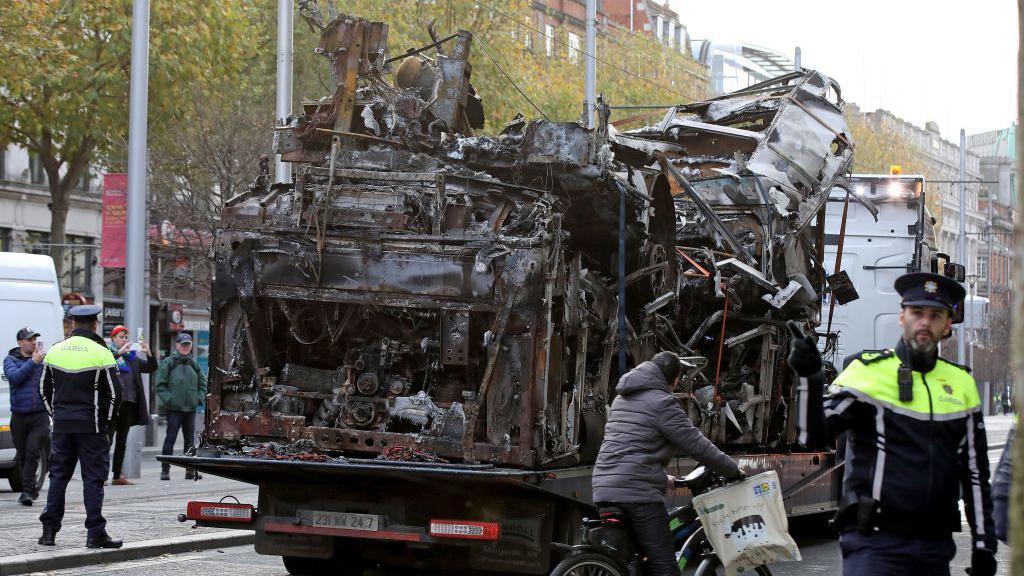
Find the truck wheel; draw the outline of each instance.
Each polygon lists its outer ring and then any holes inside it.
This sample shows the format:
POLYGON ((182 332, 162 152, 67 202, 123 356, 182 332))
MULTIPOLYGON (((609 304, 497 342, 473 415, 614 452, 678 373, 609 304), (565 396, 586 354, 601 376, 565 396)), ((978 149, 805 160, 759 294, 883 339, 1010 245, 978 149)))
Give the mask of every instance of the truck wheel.
POLYGON ((569 556, 560 562, 551 572, 549 576, 627 576, 627 572, 620 567, 608 557, 602 554, 591 552, 585 552, 569 556))
POLYGON ((22 463, 20 457, 17 461, 15 467, 11 469, 8 475, 8 481, 13 492, 19 493, 23 491, 27 482, 30 488, 36 493, 42 490, 49 470, 49 460, 50 450, 49 441, 47 441, 40 451, 39 458, 39 465, 36 471, 35 477, 31 479, 26 479, 22 478, 22 463))

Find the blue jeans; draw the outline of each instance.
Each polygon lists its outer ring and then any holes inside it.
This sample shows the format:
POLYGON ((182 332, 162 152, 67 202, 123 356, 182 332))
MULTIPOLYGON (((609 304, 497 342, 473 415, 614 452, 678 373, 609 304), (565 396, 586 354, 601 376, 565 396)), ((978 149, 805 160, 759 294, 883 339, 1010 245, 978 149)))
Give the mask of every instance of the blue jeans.
MULTIPOLYGON (((195 433, 195 412, 189 412, 168 410, 166 414, 167 428, 162 450, 162 455, 172 455, 174 446, 179 430, 183 433, 184 439, 183 452, 187 452, 193 449, 195 433)), ((162 469, 163 473, 169 473, 170 469, 170 464, 166 462, 162 462, 162 469)))
POLYGON ((75 470, 76 463, 80 465, 83 485, 84 504, 86 511, 85 525, 91 538, 98 538, 106 534, 105 528, 106 522, 102 515, 102 508, 104 496, 104 484, 109 468, 109 441, 106 431, 96 433, 53 433, 50 461, 50 483, 45 507, 40 517, 42 525, 60 531, 65 510, 65 495, 67 486, 75 470))
POLYGON ((937 539, 916 538, 888 532, 878 532, 866 535, 856 531, 842 533, 840 543, 843 559, 843 576, 950 576, 949 564, 956 554, 956 546, 952 537, 937 539))

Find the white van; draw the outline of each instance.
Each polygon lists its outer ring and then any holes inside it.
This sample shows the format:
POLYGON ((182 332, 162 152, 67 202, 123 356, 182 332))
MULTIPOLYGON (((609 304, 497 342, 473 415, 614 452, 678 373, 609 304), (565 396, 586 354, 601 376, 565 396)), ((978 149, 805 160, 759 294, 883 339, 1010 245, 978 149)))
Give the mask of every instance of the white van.
MULTIPOLYGON (((54 263, 50 256, 7 252, 0 252, 0 354, 6 357, 11 349, 17 346, 16 333, 21 328, 27 326, 40 333, 39 339, 47 349, 55 343, 63 339, 63 313, 54 263)), ((9 383, 0 368, 0 477, 6 477, 15 493, 22 490, 22 480, 10 427, 11 420, 9 383)), ((36 481, 37 487, 41 488, 47 468, 45 452, 36 481)))

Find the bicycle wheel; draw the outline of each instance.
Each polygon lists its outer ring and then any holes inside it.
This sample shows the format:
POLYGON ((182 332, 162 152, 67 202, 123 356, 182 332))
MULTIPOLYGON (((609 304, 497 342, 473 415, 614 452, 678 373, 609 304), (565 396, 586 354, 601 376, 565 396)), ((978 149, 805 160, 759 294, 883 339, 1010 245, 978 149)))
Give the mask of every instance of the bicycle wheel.
MULTIPOLYGON (((709 556, 701 561, 696 570, 693 576, 720 576, 725 574, 725 569, 721 562, 717 556, 709 556)), ((753 573, 759 576, 772 576, 772 573, 768 566, 760 566, 755 569, 753 573)))
POLYGON ((603 554, 592 552, 583 552, 566 557, 551 571, 550 576, 627 576, 627 572, 615 562, 603 554))

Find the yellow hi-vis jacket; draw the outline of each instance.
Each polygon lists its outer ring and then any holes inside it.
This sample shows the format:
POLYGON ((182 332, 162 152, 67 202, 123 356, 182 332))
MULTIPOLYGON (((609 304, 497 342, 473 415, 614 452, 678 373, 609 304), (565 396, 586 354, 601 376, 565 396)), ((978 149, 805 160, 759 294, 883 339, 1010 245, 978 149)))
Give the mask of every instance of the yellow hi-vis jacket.
POLYGON ((121 384, 117 372, 115 359, 103 339, 88 329, 75 329, 69 338, 54 345, 46 354, 40 388, 47 411, 53 416, 53 433, 91 433, 106 432, 107 424, 114 419, 121 397, 121 384))
MULTIPOLYGON (((839 517, 841 529, 889 530, 917 537, 948 537, 951 532, 960 530, 961 523, 958 500, 963 497, 975 547, 996 551, 985 430, 978 390, 968 369, 939 358, 928 372, 912 371, 912 400, 901 402, 897 378, 903 355, 910 362, 901 342, 900 350, 866 351, 858 355, 833 383, 820 403, 815 402, 813 393, 800 398, 810 398, 810 405, 800 405, 800 412, 812 421, 816 417, 825 421, 802 426, 804 431, 819 432, 827 439, 846 432, 845 467, 839 517)), ((800 383, 805 390, 816 386, 800 383)))

